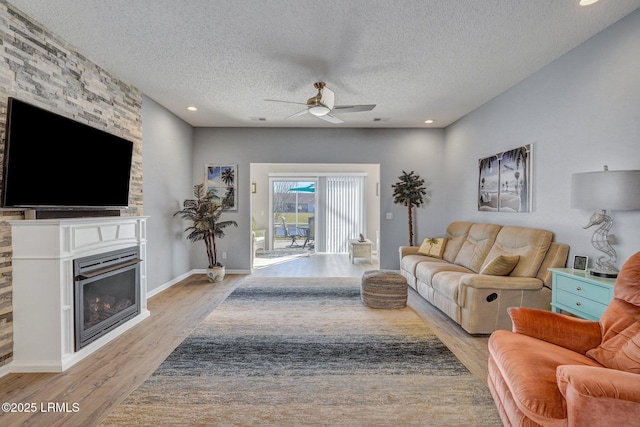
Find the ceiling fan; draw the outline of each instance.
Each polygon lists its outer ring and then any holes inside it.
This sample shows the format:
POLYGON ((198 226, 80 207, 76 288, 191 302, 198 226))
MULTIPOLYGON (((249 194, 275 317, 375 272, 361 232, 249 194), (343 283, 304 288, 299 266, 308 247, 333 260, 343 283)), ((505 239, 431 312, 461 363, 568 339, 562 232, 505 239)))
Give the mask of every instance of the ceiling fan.
POLYGON ((377 104, 357 105, 334 105, 334 92, 327 88, 325 82, 316 82, 313 86, 319 91, 315 96, 308 99, 306 103, 269 99, 265 99, 265 101, 279 102, 303 105, 307 105, 307 108, 285 118, 286 119, 303 115, 309 113, 325 121, 338 124, 345 122, 332 113, 348 113, 355 112, 370 111, 374 109, 377 104))

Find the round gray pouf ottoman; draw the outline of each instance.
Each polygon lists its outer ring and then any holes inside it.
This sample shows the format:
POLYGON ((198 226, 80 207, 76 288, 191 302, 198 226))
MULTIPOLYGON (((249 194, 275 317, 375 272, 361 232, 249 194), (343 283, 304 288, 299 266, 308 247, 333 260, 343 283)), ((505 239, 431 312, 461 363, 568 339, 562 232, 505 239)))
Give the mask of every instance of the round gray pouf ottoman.
POLYGON ((391 270, 369 270, 364 272, 361 281, 361 298, 364 305, 373 308, 387 309, 404 308, 406 304, 408 292, 408 287, 406 279, 398 272, 391 270))

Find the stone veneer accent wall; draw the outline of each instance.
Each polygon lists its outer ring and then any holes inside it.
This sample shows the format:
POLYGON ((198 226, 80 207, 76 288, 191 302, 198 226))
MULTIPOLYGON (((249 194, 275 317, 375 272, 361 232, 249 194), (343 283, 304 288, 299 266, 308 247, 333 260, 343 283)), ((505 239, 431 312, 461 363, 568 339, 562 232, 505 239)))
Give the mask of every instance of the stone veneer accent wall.
MULTIPOLYGON (((126 83, 80 54, 72 47, 5 1, 0 1, 0 169, 2 164, 7 104, 7 98, 10 96, 128 139, 134 142, 134 150, 130 192, 130 207, 122 215, 143 215, 142 126, 141 121, 142 93, 136 88, 126 83)), ((11 361, 13 354, 13 341, 12 328, 13 310, 12 305, 11 228, 7 220, 24 219, 24 211, 0 211, 0 367, 11 361)), ((50 135, 55 139, 55 132, 50 135)))

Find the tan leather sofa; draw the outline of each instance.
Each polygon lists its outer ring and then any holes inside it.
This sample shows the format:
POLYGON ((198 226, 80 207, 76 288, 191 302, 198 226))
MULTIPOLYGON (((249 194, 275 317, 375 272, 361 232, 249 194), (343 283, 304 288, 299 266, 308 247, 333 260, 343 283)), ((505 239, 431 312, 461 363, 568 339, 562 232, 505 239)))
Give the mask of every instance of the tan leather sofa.
POLYGON ((624 264, 614 286, 614 298, 598 322, 581 319, 562 314, 521 307, 509 310, 514 322, 512 331, 498 330, 489 338, 488 385, 505 426, 617 426, 639 426, 640 414, 640 251, 624 264))
POLYGON ((569 250, 568 245, 553 242, 553 234, 545 230, 523 227, 467 222, 453 222, 447 227, 446 234, 447 239, 442 259, 417 254, 419 246, 403 246, 399 249, 401 273, 407 280, 408 284, 424 298, 446 314, 470 334, 488 334, 498 329, 511 329, 511 321, 506 308, 523 306, 549 310, 551 298, 551 274, 547 268, 565 266, 569 250), (482 269, 500 255, 508 256, 519 255, 518 263, 508 275, 502 276, 479 274, 482 269))

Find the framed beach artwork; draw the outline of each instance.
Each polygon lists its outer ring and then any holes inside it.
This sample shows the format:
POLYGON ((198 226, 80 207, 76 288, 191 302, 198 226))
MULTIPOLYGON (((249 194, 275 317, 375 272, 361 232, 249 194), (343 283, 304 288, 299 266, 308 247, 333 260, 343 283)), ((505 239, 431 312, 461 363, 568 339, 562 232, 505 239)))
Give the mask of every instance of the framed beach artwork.
POLYGON ((237 201, 237 164, 227 165, 223 165, 205 164, 205 185, 208 190, 213 190, 217 202, 227 201, 229 206, 228 210, 238 210, 237 201))
POLYGON ((532 186, 531 172, 532 168, 532 143, 514 149, 493 155, 479 160, 478 203, 478 211, 511 212, 532 212, 531 202, 532 186))

